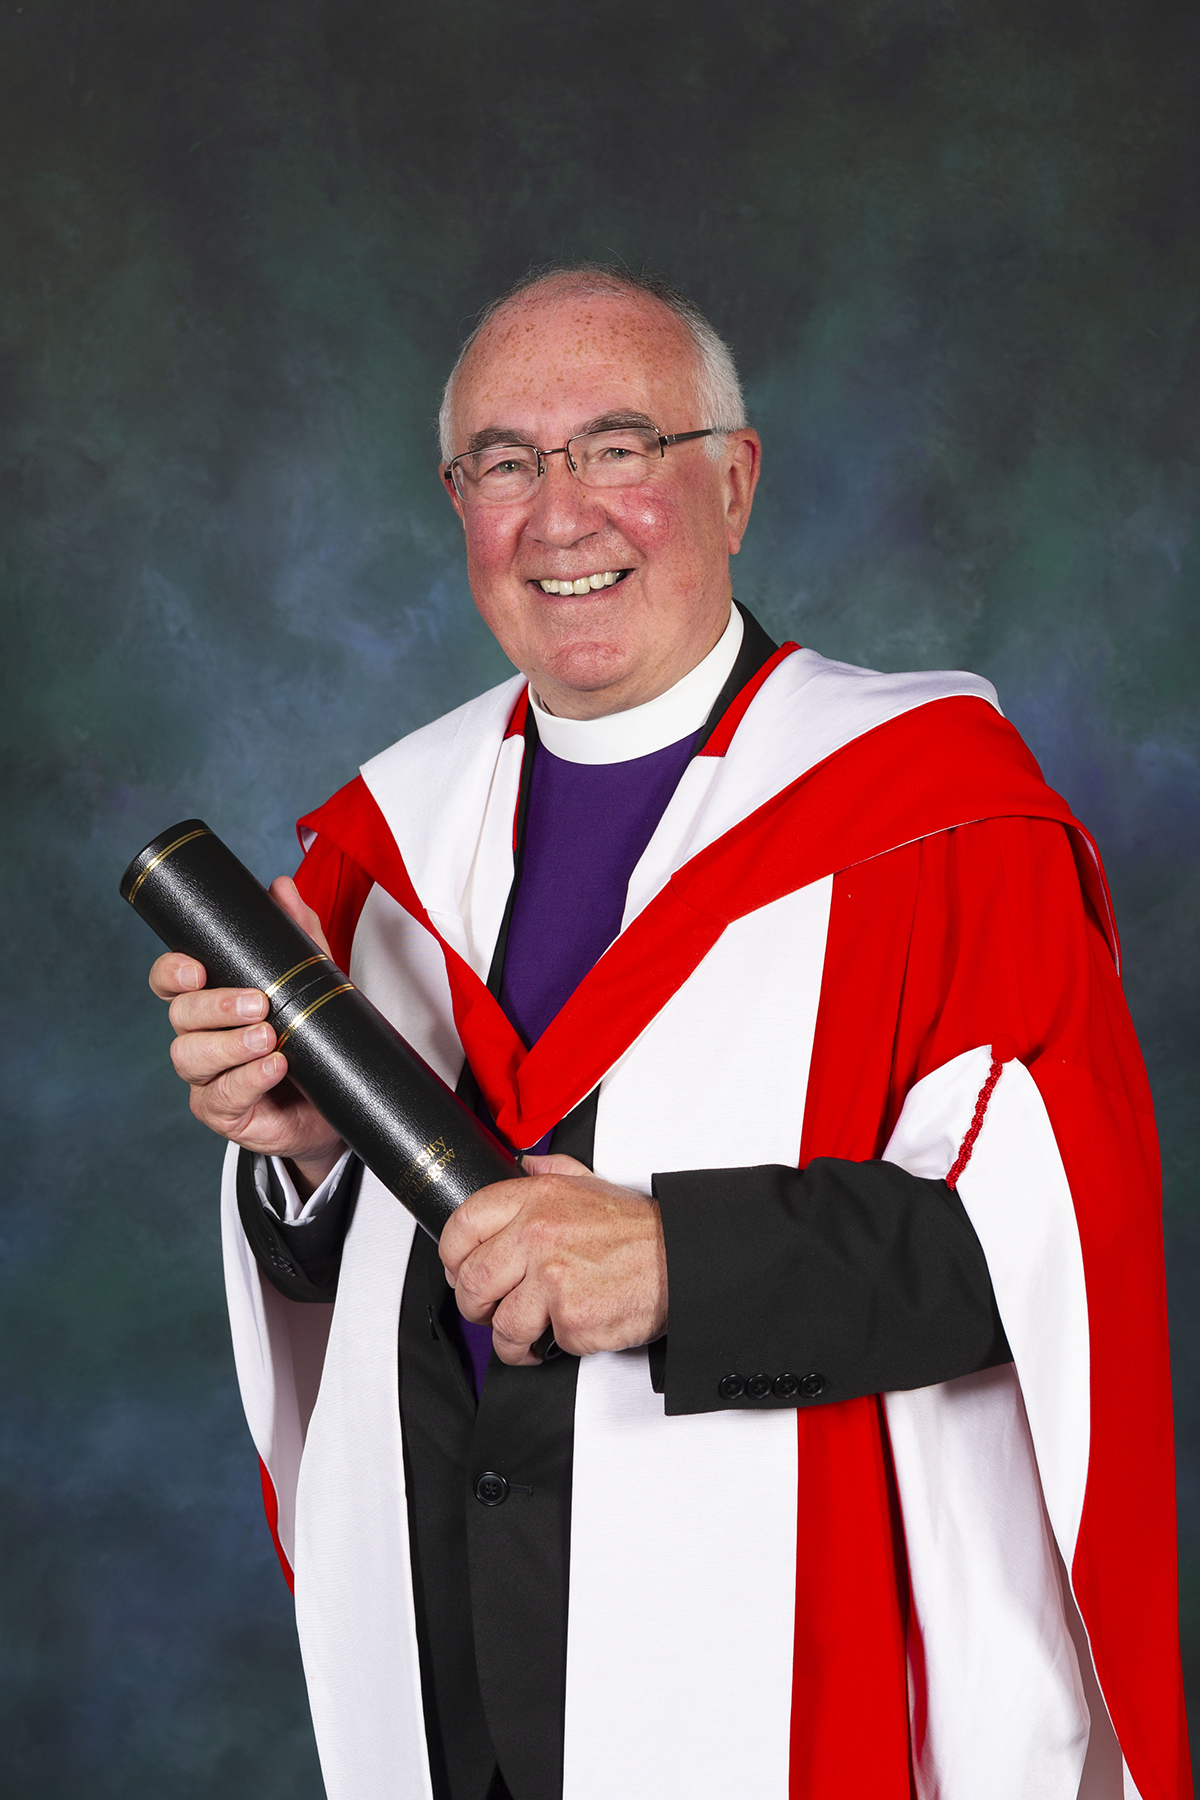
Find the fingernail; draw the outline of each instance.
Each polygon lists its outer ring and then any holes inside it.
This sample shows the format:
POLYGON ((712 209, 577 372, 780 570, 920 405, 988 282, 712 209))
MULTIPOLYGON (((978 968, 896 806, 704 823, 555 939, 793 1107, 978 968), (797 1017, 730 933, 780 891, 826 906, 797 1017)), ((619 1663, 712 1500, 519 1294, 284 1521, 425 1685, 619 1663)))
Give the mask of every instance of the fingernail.
POLYGON ((196 989, 200 987, 201 983, 200 971, 197 965, 188 963, 182 966, 179 972, 179 979, 182 986, 186 989, 196 989))
POLYGON ((243 1019, 258 1019, 262 1014, 265 997, 259 992, 251 990, 239 994, 236 1003, 236 1008, 238 1016, 243 1019))
POLYGON ((260 1051, 268 1047, 269 1041, 269 1034, 266 1025, 260 1025, 245 1031, 243 1035, 243 1043, 246 1049, 252 1052, 260 1051))
POLYGON ((263 1060, 262 1069, 264 1077, 268 1079, 275 1079, 283 1073, 283 1058, 273 1055, 263 1060))

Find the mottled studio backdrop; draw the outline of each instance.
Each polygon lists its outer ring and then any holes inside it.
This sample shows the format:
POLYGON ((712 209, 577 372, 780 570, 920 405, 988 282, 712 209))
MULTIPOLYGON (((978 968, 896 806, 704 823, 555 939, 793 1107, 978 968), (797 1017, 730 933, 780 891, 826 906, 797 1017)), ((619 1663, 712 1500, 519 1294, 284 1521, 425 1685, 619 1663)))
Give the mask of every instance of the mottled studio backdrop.
POLYGON ((0 487, 5 756, 5 1087, 0 1788, 36 1800, 312 1800, 320 1793, 287 1597, 269 1545, 233 1379, 219 1277, 215 1142, 192 1123, 166 1059, 167 1024, 144 986, 152 939, 116 896, 118 872, 144 840, 180 816, 205 815, 263 875, 294 866, 292 822, 380 747, 509 672, 472 612, 455 521, 436 480, 432 424, 440 383, 474 309, 531 263, 561 254, 613 255, 666 268, 733 341, 765 448, 765 478, 735 586, 772 632, 875 667, 964 666, 982 671, 1107 856, 1127 949, 1127 984, 1163 1123, 1180 1441, 1186 1629, 1193 1679, 1200 1679, 1200 1210, 1196 1157, 1200 412, 1198 9, 1161 0, 935 4, 933 0, 536 4, 528 0, 4 0, 0 8, 0 487))

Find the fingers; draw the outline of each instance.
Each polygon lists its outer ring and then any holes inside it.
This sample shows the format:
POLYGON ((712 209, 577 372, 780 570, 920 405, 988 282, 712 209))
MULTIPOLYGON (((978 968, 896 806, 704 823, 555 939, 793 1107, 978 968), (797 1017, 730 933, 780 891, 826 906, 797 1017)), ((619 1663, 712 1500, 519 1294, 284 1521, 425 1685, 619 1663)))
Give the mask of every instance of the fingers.
POLYGON ((276 1036, 269 1025, 262 1023, 244 1029, 185 1033, 175 1038, 171 1052, 176 1072, 189 1084, 191 1113, 205 1126, 253 1151, 290 1157, 310 1184, 315 1188, 345 1148, 339 1136, 306 1097, 288 1080, 287 1058, 273 1048, 276 1036))
POLYGON ((540 1366, 541 1358, 532 1352, 532 1347, 552 1322, 549 1301, 532 1279, 526 1279, 510 1292, 496 1308, 492 1316, 493 1346, 499 1359, 511 1366, 540 1366))
MULTIPOLYGON (((206 969, 194 958, 171 951, 157 958, 150 972, 151 991, 169 1003, 169 1016, 176 1035, 170 1054, 177 1074, 189 1085, 191 1112, 207 1127, 253 1151, 291 1158, 302 1176, 314 1185, 343 1152, 342 1140, 312 1104, 289 1080, 287 1059, 276 1050, 276 1033, 268 1021, 269 1005, 263 992, 248 988, 208 988, 206 969)), ((271 886, 278 904, 327 952, 328 947, 317 915, 303 902, 290 878, 282 877, 271 886)))
POLYGON ((527 1184, 522 1180, 511 1180, 494 1184, 478 1191, 456 1209, 441 1231, 439 1251, 451 1286, 456 1286, 461 1265, 478 1247, 506 1228, 525 1205, 527 1184))
POLYGON ((551 1323, 552 1267, 547 1270, 539 1253, 542 1235, 524 1213, 520 1213, 502 1230, 475 1248, 460 1264, 455 1288, 456 1303, 462 1316, 473 1323, 491 1323, 494 1346, 499 1359, 511 1365, 536 1366, 541 1360, 530 1349, 551 1323))
POLYGON ((535 1223, 521 1218, 529 1195, 529 1183, 514 1180, 498 1183, 476 1193, 453 1213, 440 1235, 439 1250, 462 1317, 474 1323, 492 1323, 494 1347, 499 1358, 510 1365, 535 1366, 541 1360, 529 1349, 550 1323, 548 1304, 537 1283, 527 1278, 531 1253, 536 1251, 541 1235, 535 1223))
POLYGON ((182 1079, 194 1085, 205 1085, 225 1073, 272 1052, 275 1047, 275 1032, 268 1023, 262 1022, 237 1029, 187 1030, 176 1036, 170 1050, 173 1066, 182 1079))
POLYGON ((664 1239, 658 1209, 652 1200, 581 1171, 582 1176, 560 1169, 544 1173, 535 1165, 551 1159, 530 1158, 530 1179, 494 1185, 465 1203, 442 1231, 443 1256, 462 1316, 473 1322, 491 1322, 498 1356, 507 1363, 530 1362, 529 1349, 550 1322, 560 1347, 578 1355, 650 1342, 666 1329, 668 1290, 664 1239))
POLYGON ((521 1159, 522 1165, 530 1175, 544 1175, 591 1176, 592 1172, 586 1165, 571 1156, 561 1153, 552 1153, 545 1155, 526 1155, 521 1159))
POLYGON ((318 914, 303 901, 292 877, 277 877, 271 884, 269 891, 275 900, 327 955, 331 953, 318 914))
POLYGON ((194 1115, 203 1123, 223 1136, 236 1138, 249 1127, 255 1110, 267 1095, 282 1082, 287 1072, 286 1057, 276 1053, 229 1069, 207 1081, 191 1081, 191 1107, 194 1115))
MULTIPOLYGON (((461 1266, 455 1284, 456 1302, 461 1315, 472 1323, 491 1323, 497 1307, 524 1282, 529 1266, 528 1251, 517 1232, 503 1232, 470 1254, 461 1266)), ((510 1331, 516 1322, 510 1309, 508 1317, 510 1331)), ((538 1334, 535 1330, 528 1341, 538 1334)))
MULTIPOLYGON (((150 971, 149 985, 157 997, 171 1001, 180 996, 197 993, 206 987, 206 971, 196 959, 179 952, 169 952, 156 959, 150 971)), ((270 892, 283 909, 314 941, 328 955, 329 946, 316 912, 303 901, 292 878, 283 876, 272 882, 270 892)), ((225 1016, 206 1009, 171 1018, 177 1029, 207 1028, 265 1016, 266 1004, 259 995, 256 1002, 247 1000, 241 1007, 225 1016)), ((228 995, 251 994, 255 990, 214 990, 228 995)))
POLYGON ((264 1020, 269 1012, 265 995, 254 989, 204 989, 197 992, 177 994, 170 1004, 168 1016, 173 1027, 178 1034, 197 1032, 232 1030, 264 1020))
POLYGON ((206 980, 206 973, 202 966, 192 958, 176 952, 169 952, 156 959, 151 968, 148 983, 157 997, 169 1000, 182 993, 202 988, 206 980))
POLYGON ((191 1105, 195 1117, 224 1135, 234 1135, 266 1094, 279 1085, 288 1071, 285 1057, 274 1053, 277 1034, 267 1021, 268 1003, 263 993, 252 989, 205 989, 177 994, 171 1001, 168 1015, 176 1034, 170 1053, 175 1072, 192 1088, 191 1105))

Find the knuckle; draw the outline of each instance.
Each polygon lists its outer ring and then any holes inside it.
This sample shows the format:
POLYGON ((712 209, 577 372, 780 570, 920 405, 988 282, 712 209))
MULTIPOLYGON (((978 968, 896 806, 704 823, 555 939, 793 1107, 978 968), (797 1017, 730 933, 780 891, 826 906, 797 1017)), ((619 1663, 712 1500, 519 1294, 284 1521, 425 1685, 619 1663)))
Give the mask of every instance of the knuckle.
POLYGON ((557 1243, 558 1235, 558 1224, 540 1207, 535 1205, 527 1210, 527 1215, 523 1222, 522 1234, 530 1246, 543 1254, 553 1249, 557 1243))
POLYGON ((497 1284, 491 1263, 485 1259, 478 1261, 472 1259, 465 1267, 465 1285, 463 1271, 460 1271, 459 1288, 465 1286, 467 1294, 478 1306, 485 1306, 492 1303, 497 1298, 497 1284))
POLYGON ((456 1281, 456 1290, 460 1298, 475 1303, 480 1299, 485 1289, 485 1282, 481 1280, 480 1265, 473 1259, 468 1259, 459 1269, 456 1281))
POLYGON ((537 1333, 532 1327, 528 1314, 528 1308, 510 1296, 497 1310, 493 1320, 493 1333, 498 1335, 508 1344, 524 1347, 532 1342, 537 1333))
POLYGON ((563 1306, 575 1303, 570 1276, 571 1271, 566 1259, 555 1257, 548 1257, 541 1262, 539 1273, 542 1281, 554 1298, 556 1304, 563 1306))
POLYGON ((581 1340, 589 1326, 582 1308, 568 1302, 553 1304, 553 1316, 556 1338, 561 1342, 568 1340, 575 1342, 581 1340))

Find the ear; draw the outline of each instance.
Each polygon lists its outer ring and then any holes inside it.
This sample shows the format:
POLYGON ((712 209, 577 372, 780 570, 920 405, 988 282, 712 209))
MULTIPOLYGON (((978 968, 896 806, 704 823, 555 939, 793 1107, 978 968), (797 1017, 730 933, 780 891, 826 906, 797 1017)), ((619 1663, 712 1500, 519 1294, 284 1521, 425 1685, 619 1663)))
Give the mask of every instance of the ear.
POLYGON ((723 475, 723 491, 728 549, 731 555, 738 554, 749 519, 761 466, 761 443, 757 433, 748 427, 731 434, 727 441, 723 475))
POLYGON ((462 502, 454 483, 453 478, 448 465, 443 465, 440 470, 443 485, 465 531, 465 518, 462 502))

